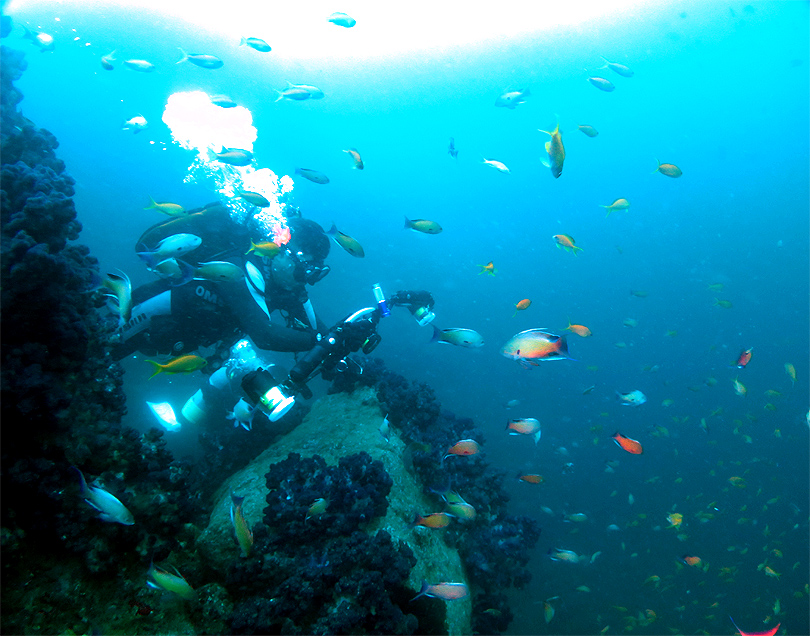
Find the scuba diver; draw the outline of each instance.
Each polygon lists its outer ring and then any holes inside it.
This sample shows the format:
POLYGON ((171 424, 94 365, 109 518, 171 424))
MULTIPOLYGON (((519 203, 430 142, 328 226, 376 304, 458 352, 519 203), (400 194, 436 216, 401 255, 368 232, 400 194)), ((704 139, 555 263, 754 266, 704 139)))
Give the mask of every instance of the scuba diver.
MULTIPOLYGON (((362 372, 362 368, 347 356, 359 350, 369 354, 380 341, 375 326, 393 304, 406 306, 421 325, 432 321, 433 298, 428 292, 400 292, 386 302, 378 285, 374 291, 378 306, 356 312, 329 329, 315 314, 305 286, 316 284, 331 271, 325 263, 331 242, 319 224, 299 216, 296 209, 287 205, 287 241, 278 246, 264 225, 251 216, 244 225, 233 221, 227 208, 217 203, 150 227, 135 245, 139 256, 162 278, 133 290, 131 317, 124 325, 113 356, 119 360, 137 351, 147 355, 163 354, 174 357, 213 347, 203 371, 210 374, 209 381, 186 402, 181 411, 184 420, 195 423, 224 412, 229 389, 240 383, 250 402, 240 399, 227 417, 250 431, 256 405, 262 405, 269 420, 276 421, 292 407, 296 396, 312 397, 306 383, 319 372, 329 379, 331 374, 344 371, 362 372), (277 383, 257 350, 303 353, 285 382, 277 383), (281 314, 285 324, 273 320, 276 310, 281 314)), ((179 425, 170 404, 149 405, 163 422, 179 425)))

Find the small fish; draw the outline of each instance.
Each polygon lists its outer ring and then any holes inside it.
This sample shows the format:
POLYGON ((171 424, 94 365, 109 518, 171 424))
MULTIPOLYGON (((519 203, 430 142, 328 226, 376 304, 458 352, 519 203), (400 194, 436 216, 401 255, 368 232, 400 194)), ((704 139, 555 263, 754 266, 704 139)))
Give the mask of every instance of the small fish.
POLYGON ((340 12, 335 12, 328 17, 326 20, 336 25, 346 28, 350 28, 356 25, 356 20, 347 14, 340 12))
POLYGON ((113 293, 105 295, 111 299, 113 305, 119 314, 120 322, 119 326, 121 326, 130 320, 132 307, 132 289, 130 280, 124 272, 119 270, 120 276, 116 274, 108 273, 102 284, 102 285, 113 293))
POLYGON ((510 435, 528 435, 533 436, 536 445, 541 437, 542 433, 539 421, 534 418, 524 418, 522 419, 512 419, 508 420, 506 427, 510 435))
POLYGON ((659 172, 664 175, 673 178, 679 178, 683 174, 680 168, 673 164, 666 163, 662 163, 656 159, 658 166, 654 172, 659 172))
POLYGON ((504 406, 505 408, 510 409, 520 405, 520 400, 516 399, 512 399, 512 400, 507 401, 504 406))
POLYGON ((589 587, 584 585, 577 586, 574 590, 586 593, 590 593, 591 591, 589 587))
POLYGON ((146 403, 155 416, 161 424, 163 428, 170 432, 175 432, 180 430, 181 426, 172 407, 169 402, 157 403, 147 402, 146 403))
POLYGON ((123 62, 124 66, 133 70, 146 73, 154 71, 156 67, 151 63, 145 60, 137 59, 131 59, 123 62))
POLYGON ((697 556, 685 555, 680 560, 685 564, 694 567, 701 567, 702 563, 703 563, 701 558, 697 556))
POLYGON ((606 65, 602 68, 607 68, 624 77, 629 78, 634 76, 634 72, 626 66, 618 63, 608 61, 604 56, 601 56, 603 60, 605 60, 606 65))
POLYGON ((312 517, 321 515, 325 512, 328 507, 329 503, 325 498, 318 498, 313 503, 308 510, 305 520, 306 521, 312 517))
POLYGON ((168 280, 172 286, 181 286, 193 280, 195 275, 195 269, 193 266, 181 259, 172 258, 168 258, 154 265, 150 270, 156 273, 162 278, 168 280))
POLYGON ((180 204, 166 202, 162 203, 157 203, 150 195, 150 205, 142 209, 147 210, 156 210, 166 215, 178 217, 187 215, 185 210, 180 204))
POLYGON ((517 361, 524 365, 530 364, 532 365, 539 361, 544 361, 570 359, 566 337, 550 333, 542 329, 531 329, 519 333, 512 337, 502 348, 501 353, 506 357, 517 361))
POLYGON ((150 379, 163 372, 172 374, 181 373, 190 373, 204 367, 208 363, 205 359, 197 355, 184 355, 173 359, 165 364, 161 364, 152 360, 147 360, 154 368, 154 372, 149 379, 150 379))
POLYGON ((582 391, 582 395, 586 395, 591 393, 596 387, 596 385, 592 385, 586 388, 582 391))
POLYGON ((113 66, 112 62, 115 61, 114 55, 116 51, 115 50, 105 56, 101 56, 100 62, 103 69, 108 70, 114 70, 114 66, 113 66))
POLYGON ((515 312, 513 315, 513 319, 517 315, 518 311, 524 311, 530 307, 532 303, 531 299, 525 298, 516 303, 515 308, 515 312))
POLYGON ((418 526, 434 529, 439 529, 447 527, 451 521, 451 516, 443 512, 441 513, 432 513, 425 516, 424 517, 417 513, 414 514, 414 519, 409 527, 412 528, 418 526))
POLYGON ((455 159, 457 159, 458 153, 459 152, 455 147, 454 143, 454 139, 455 138, 451 137, 449 143, 448 150, 448 154, 449 154, 455 159))
POLYGON ((280 251, 280 246, 272 241, 266 241, 256 244, 251 238, 251 248, 244 254, 246 255, 252 252, 266 258, 274 258, 280 251))
POLYGON ((502 173, 511 174, 509 169, 506 165, 499 161, 495 160, 489 160, 484 157, 483 163, 493 168, 502 173))
POLYGON ((215 159, 219 162, 238 167, 242 167, 250 165, 254 158, 252 152, 243 149, 227 148, 223 147, 220 153, 213 153, 215 159))
POLYGON ((550 135, 551 139, 545 144, 545 149, 548 155, 552 174, 555 178, 559 178, 561 175, 565 158, 565 152, 558 123, 554 131, 551 132, 538 129, 538 131, 550 135))
POLYGON ((623 320, 623 326, 630 328, 634 328, 638 325, 638 321, 636 319, 630 318, 626 318, 628 319, 623 320))
POLYGON ((154 250, 147 250, 135 252, 139 257, 145 261, 150 268, 154 268, 160 262, 170 258, 177 258, 185 254, 194 250, 202 244, 202 238, 192 234, 180 233, 165 238, 158 243, 154 250))
POLYGON ((523 474, 518 476, 518 479, 524 482, 537 485, 542 483, 545 481, 543 476, 538 474, 523 474))
POLYGON ((591 330, 585 326, 571 323, 569 318, 569 324, 566 330, 568 330, 583 338, 592 336, 591 330))
POLYGON ((581 523, 587 521, 588 517, 583 513, 574 513, 568 514, 563 515, 563 520, 568 522, 577 523, 581 523))
POLYGON ((106 522, 115 522, 124 525, 134 525, 134 518, 131 512, 114 496, 102 488, 95 486, 89 488, 82 473, 77 467, 71 466, 78 474, 80 478, 81 495, 85 502, 100 513, 98 518, 106 522))
POLYGON ((611 212, 625 210, 629 209, 630 205, 629 200, 622 198, 617 199, 611 204, 607 206, 600 206, 607 210, 607 216, 609 216, 611 212))
POLYGON ((247 45, 249 47, 260 52, 269 52, 272 50, 270 45, 262 39, 253 37, 247 37, 249 38, 242 37, 239 46, 247 45))
POLYGON ((612 437, 614 440, 622 449, 631 454, 635 454, 639 455, 643 453, 643 446, 637 441, 620 434, 618 431, 612 437))
POLYGON ((741 369, 745 368, 750 361, 752 356, 753 347, 748 349, 741 352, 736 362, 731 365, 741 369))
POLYGON ((543 602, 544 615, 544 619, 547 624, 551 622, 555 614, 555 610, 553 606, 546 601, 543 602))
POLYGON ((478 454, 480 451, 480 445, 475 440, 469 439, 465 439, 457 442, 447 450, 447 452, 442 461, 451 455, 462 456, 469 456, 478 454))
POLYGON ((491 261, 485 265, 478 265, 479 269, 480 267, 479 275, 486 273, 494 277, 496 271, 495 269, 494 262, 491 261))
POLYGON ((631 289, 630 291, 630 295, 636 297, 641 298, 645 298, 649 296, 649 292, 645 290, 637 290, 631 289))
POLYGON ((787 374, 790 378, 793 385, 796 380, 796 370, 793 364, 789 363, 785 363, 784 367, 787 374))
POLYGON ((355 239, 344 233, 339 231, 334 223, 326 233, 326 235, 333 239, 337 245, 338 245, 351 255, 358 258, 364 258, 364 251, 360 243, 355 239))
POLYGON ((646 403, 647 399, 645 395, 640 390, 635 390, 628 393, 621 394, 623 393, 616 392, 617 397, 622 405, 634 406, 636 407, 646 403))
POLYGON ((314 183, 324 185, 330 182, 329 178, 324 174, 315 170, 303 168, 296 168, 294 173, 299 175, 314 183))
POLYGON ((238 190, 234 193, 238 196, 252 205, 262 208, 270 207, 270 201, 260 193, 238 190))
POLYGON ((708 284, 706 288, 712 291, 719 292, 723 290, 724 288, 724 284, 722 283, 716 283, 712 284, 708 284))
POLYGON ((207 69, 216 69, 221 68, 224 64, 222 60, 212 55, 204 54, 187 54, 182 48, 178 47, 184 57, 175 64, 178 64, 188 61, 199 67, 207 69))
POLYGON ((232 282, 241 281, 244 277, 244 273, 242 269, 233 263, 226 261, 212 261, 200 263, 194 272, 194 280, 207 280, 215 282, 232 282))
POLYGON ((160 589, 174 593, 186 600, 193 600, 197 597, 194 590, 174 566, 175 574, 151 564, 147 574, 147 585, 152 588, 156 589, 160 589))
POLYGON ((357 149, 352 147, 352 148, 342 151, 350 155, 354 163, 354 169, 360 170, 364 170, 364 163, 357 149))
POLYGON ((525 103, 526 99, 531 94, 528 88, 520 91, 512 91, 503 93, 496 99, 495 104, 496 107, 504 107, 510 109, 514 109, 519 104, 525 103))
POLYGON ((745 396, 747 392, 746 387, 740 382, 738 378, 733 379, 733 386, 735 393, 739 396, 745 396))
POLYGON ((670 513, 666 518, 670 524, 669 528, 678 528, 682 525, 683 521, 683 515, 679 513, 670 513))
POLYGON ((211 103, 222 108, 233 108, 237 106, 236 102, 228 96, 223 94, 215 95, 210 97, 211 103))
POLYGON ((663 408, 667 408, 673 405, 674 404, 674 400, 668 398, 663 400, 661 405, 663 408))
POLYGON ((137 115, 128 120, 124 121, 121 129, 125 131, 132 130, 135 135, 142 130, 148 128, 148 122, 145 117, 141 115, 137 115))
POLYGON ((459 502, 447 503, 446 510, 446 514, 464 521, 469 521, 475 519, 477 513, 474 507, 466 502, 463 501, 459 502))
POLYGON ((573 253, 574 255, 578 255, 577 252, 584 249, 575 245, 575 240, 569 235, 559 234, 552 237, 555 241, 557 245, 558 249, 561 248, 573 253))
POLYGON ((600 90, 606 92, 611 92, 615 90, 615 86, 608 80, 604 78, 596 76, 588 77, 587 80, 594 86, 600 90))
POLYGON ((390 442, 390 422, 387 416, 385 416, 379 428, 379 432, 382 437, 387 443, 390 442))
POLYGON ((433 598, 439 598, 446 601, 459 600, 467 597, 469 593, 466 585, 462 583, 442 582, 431 585, 426 582, 428 581, 423 580, 421 590, 411 601, 415 600, 423 596, 427 596, 433 598))
POLYGON ((234 405, 233 410, 226 415, 226 419, 233 420, 235 429, 241 425, 245 430, 250 431, 252 430, 253 419, 257 409, 251 405, 241 397, 238 402, 234 405))
POLYGON ((575 564, 580 562, 580 556, 574 552, 569 550, 555 549, 550 549, 548 552, 549 558, 553 561, 562 561, 575 564))
POLYGON ((582 132, 587 136, 591 138, 598 136, 599 132, 592 126, 582 124, 584 125, 578 125, 578 129, 582 132))
POLYGON ((443 231, 442 230, 441 226, 436 222, 425 219, 419 219, 409 220, 406 216, 404 228, 428 234, 437 234, 443 231))
POLYGON ((729 616, 731 621, 741 636, 774 636, 780 628, 781 623, 779 623, 774 627, 766 631, 754 632, 745 632, 740 629, 731 616, 729 616))
POLYGON ((282 91, 277 90, 278 96, 275 101, 277 102, 283 99, 286 99, 294 101, 303 101, 312 98, 312 93, 305 88, 291 85, 282 91))
POLYGON ((448 343, 457 346, 469 348, 481 348, 484 344, 483 337, 477 332, 471 329, 459 328, 454 328, 440 329, 432 324, 434 332, 433 336, 430 342, 448 343))
POLYGON ((43 52, 51 52, 55 50, 55 42, 52 36, 43 32, 36 32, 32 31, 23 25, 21 25, 24 30, 23 37, 31 42, 43 52))
POLYGON ((230 509, 230 519, 236 535, 237 541, 241 549, 242 557, 247 558, 250 554, 254 540, 253 535, 244 517, 242 506, 244 498, 231 493, 232 501, 230 509))

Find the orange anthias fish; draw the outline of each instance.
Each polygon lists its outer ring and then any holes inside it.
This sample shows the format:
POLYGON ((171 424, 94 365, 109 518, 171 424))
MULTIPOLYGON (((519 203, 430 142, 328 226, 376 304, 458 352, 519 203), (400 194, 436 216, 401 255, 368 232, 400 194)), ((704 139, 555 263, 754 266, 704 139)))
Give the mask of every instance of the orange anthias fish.
POLYGON ((549 166, 554 177, 558 179, 561 175, 565 158, 565 152, 558 123, 554 131, 551 132, 542 130, 539 131, 550 135, 551 139, 545 145, 545 149, 549 157, 550 164, 549 166))
POLYGON ((554 235, 552 238, 556 241, 558 248, 562 248, 573 253, 577 256, 577 251, 583 251, 583 248, 579 247, 575 245, 575 240, 569 235, 560 234, 558 235, 554 235))
POLYGON ((632 454, 642 454, 643 450, 642 445, 637 441, 622 435, 617 431, 612 437, 617 444, 625 451, 632 454))
POLYGON ((413 522, 411 523, 409 527, 421 526, 433 529, 438 529, 447 527, 450 524, 451 516, 445 513, 431 513, 424 517, 417 513, 415 513, 413 522))
POLYGON ((466 439, 459 441, 449 448, 442 461, 451 455, 464 456, 468 456, 478 454, 480 450, 479 444, 475 441, 471 439, 466 439))
POLYGON ((737 630, 741 636, 774 636, 780 627, 781 623, 779 623, 774 627, 769 630, 765 631, 755 632, 745 632, 740 629, 738 625, 734 622, 733 618, 729 616, 730 619, 737 630))
POLYGON ((485 273, 489 274, 493 276, 495 275, 495 269, 494 262, 490 261, 487 265, 478 265, 480 268, 479 275, 485 273))
POLYGON ((543 476, 536 474, 525 474, 520 476, 519 474, 518 479, 527 483, 534 484, 540 484, 544 482, 543 476))
POLYGON ((543 329, 531 329, 519 333, 512 337, 504 346, 501 352, 505 357, 516 360, 524 366, 537 365, 539 361, 570 359, 566 337, 549 333, 543 329))
POLYGON ((735 364, 738 368, 745 368, 750 361, 752 356, 753 347, 742 351, 739 356, 735 364))
POLYGON ((683 515, 679 513, 672 513, 667 516, 667 521, 671 524, 669 527, 679 528, 682 524, 683 520, 683 515))
POLYGON ((468 596, 468 589, 466 585, 462 583, 443 582, 432 585, 423 580, 420 593, 411 600, 412 601, 422 596, 426 596, 434 598, 438 598, 448 601, 461 599, 468 596))
POLYGON ((512 419, 507 422, 506 430, 508 430, 510 435, 529 435, 533 436, 536 444, 539 440, 541 436, 541 429, 539 421, 534 418, 525 418, 521 419, 512 419))
POLYGON ((695 567, 700 567, 702 563, 702 558, 695 556, 684 555, 681 560, 686 564, 695 567))
POLYGON ((575 324, 571 324, 569 318, 569 326, 565 329, 571 331, 581 337, 588 337, 592 335, 590 329, 582 325, 575 324))
POLYGON ((745 396, 747 392, 746 387, 740 382, 738 378, 733 379, 733 387, 736 394, 740 396, 745 396))
POLYGON ((515 308, 515 312, 513 315, 514 318, 516 316, 518 311, 522 311, 528 309, 533 301, 527 298, 516 303, 515 308))

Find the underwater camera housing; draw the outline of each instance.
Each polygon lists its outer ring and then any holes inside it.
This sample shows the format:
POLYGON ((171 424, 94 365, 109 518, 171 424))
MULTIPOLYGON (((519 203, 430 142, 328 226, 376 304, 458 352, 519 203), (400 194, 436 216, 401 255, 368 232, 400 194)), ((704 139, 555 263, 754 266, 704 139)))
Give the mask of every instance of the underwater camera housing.
POLYGON ((250 372, 243 377, 241 385, 246 394, 253 404, 262 405, 267 412, 269 419, 274 422, 280 419, 291 409, 295 402, 294 390, 284 383, 278 383, 272 374, 263 367, 250 372))

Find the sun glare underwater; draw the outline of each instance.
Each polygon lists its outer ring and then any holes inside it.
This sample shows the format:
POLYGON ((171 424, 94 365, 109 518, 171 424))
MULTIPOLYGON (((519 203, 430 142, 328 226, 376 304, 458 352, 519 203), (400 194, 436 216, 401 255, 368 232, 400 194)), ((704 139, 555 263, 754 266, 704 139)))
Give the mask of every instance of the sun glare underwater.
POLYGON ((810 18, 806 2, 740 1, 505 3, 415 2, 49 2, 3 1, 0 117, 2 213, 2 633, 359 634, 809 634, 810 236, 810 18))

